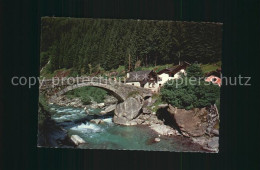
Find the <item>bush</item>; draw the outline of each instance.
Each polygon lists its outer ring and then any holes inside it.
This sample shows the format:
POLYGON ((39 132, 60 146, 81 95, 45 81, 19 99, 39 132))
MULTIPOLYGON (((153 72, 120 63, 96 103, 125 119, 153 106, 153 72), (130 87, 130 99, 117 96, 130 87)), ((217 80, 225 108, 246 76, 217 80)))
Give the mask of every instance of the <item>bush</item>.
POLYGON ((84 105, 88 105, 91 104, 91 98, 88 96, 84 96, 80 97, 81 100, 84 105))
POLYGON ((156 100, 155 103, 154 102, 152 106, 148 106, 149 109, 153 112, 157 112, 158 108, 159 110, 159 105, 164 103, 162 100, 161 95, 155 93, 155 94, 152 95, 152 99, 155 100, 156 100))
POLYGON ((104 90, 100 88, 94 87, 82 87, 73 90, 66 93, 66 95, 68 98, 79 97, 83 103, 88 104, 93 100, 99 103, 104 101, 105 96, 107 95, 107 91, 104 90))
POLYGON ((137 67, 137 69, 136 67, 134 71, 142 71, 144 69, 141 67, 137 67))
POLYGON ((75 77, 79 76, 78 72, 76 70, 72 69, 69 74, 69 77, 75 77))
POLYGON ((121 73, 125 71, 125 66, 122 66, 120 64, 116 71, 117 73, 121 73))
POLYGON ((195 64, 190 65, 187 69, 186 71, 187 73, 187 77, 197 77, 195 78, 203 77, 203 73, 201 69, 200 65, 195 63, 195 64))
POLYGON ((185 83, 177 82, 182 80, 178 79, 180 80, 171 80, 165 84, 163 88, 161 90, 162 99, 168 103, 176 107, 180 108, 184 108, 188 110, 194 108, 200 108, 208 106, 214 104, 219 97, 220 93, 219 89, 220 89, 218 86, 211 83, 205 82, 204 80, 200 80, 194 81, 191 83, 189 83, 189 78, 185 77, 185 83))

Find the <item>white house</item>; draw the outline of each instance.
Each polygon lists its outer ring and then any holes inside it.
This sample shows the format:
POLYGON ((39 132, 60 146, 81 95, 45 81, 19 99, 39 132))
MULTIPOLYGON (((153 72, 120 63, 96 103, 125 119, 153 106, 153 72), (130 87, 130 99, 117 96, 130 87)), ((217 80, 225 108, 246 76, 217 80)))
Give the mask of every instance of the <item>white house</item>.
POLYGON ((127 84, 132 85, 140 87, 148 88, 151 87, 156 84, 157 80, 157 75, 153 70, 149 70, 147 71, 139 71, 127 73, 126 85, 127 84))
POLYGON ((186 74, 186 71, 185 71, 188 65, 190 65, 189 63, 185 62, 182 63, 182 64, 175 66, 171 68, 164 69, 160 71, 157 73, 152 70, 153 71, 140 71, 127 73, 126 85, 127 84, 145 88, 148 88, 155 92, 158 92, 163 84, 169 80, 174 79, 178 79, 181 75, 182 74, 186 74))
POLYGON ((158 72, 157 74, 158 78, 157 87, 160 88, 165 83, 169 80, 176 79, 181 78, 179 77, 183 74, 186 74, 186 70, 187 66, 191 65, 190 64, 186 62, 183 62, 182 64, 175 66, 171 68, 164 69, 158 72))

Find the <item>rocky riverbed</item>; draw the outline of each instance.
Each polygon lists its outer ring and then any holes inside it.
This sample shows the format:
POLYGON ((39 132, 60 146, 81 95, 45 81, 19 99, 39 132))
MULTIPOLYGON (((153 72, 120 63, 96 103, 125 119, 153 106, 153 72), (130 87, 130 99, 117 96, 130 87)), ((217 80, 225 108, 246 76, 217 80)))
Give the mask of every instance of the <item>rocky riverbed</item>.
MULTIPOLYGON (((136 126, 143 125, 148 127, 156 133, 161 136, 170 137, 183 136, 184 138, 188 138, 195 144, 199 144, 204 149, 211 152, 218 152, 219 140, 219 134, 218 130, 219 116, 217 112, 216 107, 212 106, 207 108, 188 110, 175 108, 170 105, 164 104, 160 106, 157 112, 153 112, 148 109, 146 109, 152 106, 154 102, 151 98, 141 103, 135 101, 139 100, 138 97, 131 97, 121 104, 117 105, 117 99, 111 96, 107 96, 103 103, 97 103, 93 101, 91 105, 84 105, 79 98, 70 99, 65 96, 59 96, 54 102, 56 105, 79 108, 85 108, 85 110, 92 108, 98 108, 102 109, 101 115, 105 115, 108 113, 114 113, 113 122, 120 125, 129 126, 136 126)), ((104 121, 99 118, 97 119, 92 119, 90 122, 94 124, 104 124, 104 121)), ((160 142, 160 137, 157 137, 156 142, 160 142)))
POLYGON ((55 123, 52 125, 48 124, 45 128, 45 134, 41 134, 42 130, 38 135, 41 139, 38 146, 44 147, 66 147, 88 149, 90 148, 95 149, 122 149, 133 150, 168 151, 186 151, 203 152, 207 151, 197 144, 193 144, 191 140, 188 138, 180 136, 168 136, 160 135, 146 125, 124 126, 113 123, 111 116, 102 117, 89 116, 82 118, 84 110, 83 108, 77 108, 64 106, 50 105, 50 108, 53 112, 48 122, 55 123), (52 141, 47 143, 44 141, 52 141))

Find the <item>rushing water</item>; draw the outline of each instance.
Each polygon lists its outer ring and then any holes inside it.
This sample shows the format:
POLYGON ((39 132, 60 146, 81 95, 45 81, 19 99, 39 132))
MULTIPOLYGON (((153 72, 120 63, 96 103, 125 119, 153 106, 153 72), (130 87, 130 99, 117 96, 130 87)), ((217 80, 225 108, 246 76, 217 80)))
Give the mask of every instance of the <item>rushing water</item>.
MULTIPOLYGON (((180 136, 176 137, 160 137, 161 141, 157 143, 154 140, 154 138, 159 136, 148 127, 140 125, 138 126, 123 126, 117 125, 112 122, 112 117, 103 117, 104 123, 100 124, 95 124, 88 121, 92 117, 90 116, 87 117, 85 111, 80 108, 65 107, 53 105, 50 106, 54 113, 51 118, 58 123, 57 124, 61 126, 68 131, 68 136, 75 134, 79 136, 86 141, 86 144, 80 146, 80 148, 103 149, 112 149, 135 150, 143 150, 166 151, 197 151, 204 152, 200 146, 194 144, 188 139, 180 136)), ((93 114, 97 114, 101 111, 97 109, 90 109, 89 112, 93 114)))

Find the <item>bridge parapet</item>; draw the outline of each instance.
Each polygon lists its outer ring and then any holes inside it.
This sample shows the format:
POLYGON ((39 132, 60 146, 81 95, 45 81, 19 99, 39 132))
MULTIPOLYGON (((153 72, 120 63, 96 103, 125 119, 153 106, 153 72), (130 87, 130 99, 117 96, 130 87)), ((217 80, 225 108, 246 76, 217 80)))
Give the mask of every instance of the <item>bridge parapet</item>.
POLYGON ((104 79, 101 77, 77 77, 73 79, 71 78, 55 78, 41 81, 40 93, 42 93, 46 95, 49 99, 52 99, 64 94, 69 91, 78 88, 88 86, 98 87, 104 89, 114 96, 121 102, 125 101, 129 96, 133 94, 137 94, 137 93, 144 98, 152 95, 152 92, 148 89, 143 88, 125 84, 124 82, 118 82, 108 79, 104 79))

